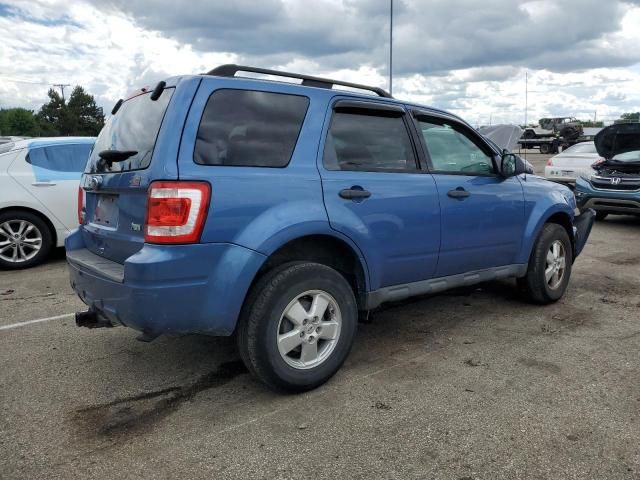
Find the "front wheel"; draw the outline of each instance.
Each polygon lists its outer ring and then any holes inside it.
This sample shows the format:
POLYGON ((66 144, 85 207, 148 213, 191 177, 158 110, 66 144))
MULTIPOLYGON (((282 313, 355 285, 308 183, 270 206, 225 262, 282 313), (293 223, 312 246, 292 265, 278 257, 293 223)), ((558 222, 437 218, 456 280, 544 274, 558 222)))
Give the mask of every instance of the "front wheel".
POLYGON ((238 327, 238 346, 242 359, 254 376, 275 390, 294 391, 310 390, 326 382, 339 369, 351 349, 357 326, 357 307, 352 288, 343 276, 332 268, 316 263, 293 263, 282 266, 267 274, 253 287, 245 302, 238 327))
POLYGON ((573 255, 571 242, 566 231, 561 225, 549 223, 545 225, 537 240, 531 255, 526 276, 518 280, 519 287, 533 302, 541 304, 553 303, 562 297, 567 287, 571 273, 573 255))

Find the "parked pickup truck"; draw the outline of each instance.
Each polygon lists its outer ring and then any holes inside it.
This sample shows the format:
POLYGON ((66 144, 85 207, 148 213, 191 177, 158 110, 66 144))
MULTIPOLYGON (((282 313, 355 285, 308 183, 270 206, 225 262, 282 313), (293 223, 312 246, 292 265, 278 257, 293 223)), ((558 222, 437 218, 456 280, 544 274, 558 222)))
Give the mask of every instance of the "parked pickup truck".
POLYGON ((235 334, 242 359, 254 375, 276 390, 304 391, 321 385, 341 367, 354 340, 359 315, 383 303, 489 280, 514 277, 532 301, 545 305, 563 297, 574 261, 587 241, 595 214, 590 210, 575 216, 575 198, 570 189, 525 172, 525 164, 513 154, 499 151, 463 120, 447 112, 397 100, 381 89, 309 76, 227 64, 205 74, 170 78, 118 102, 97 141, 81 181, 79 196, 79 227, 65 240, 72 286, 89 309, 76 315, 77 325, 91 327, 122 325, 141 331, 140 339, 149 341, 164 333, 235 334), (239 71, 302 80, 298 83, 237 77, 239 71))

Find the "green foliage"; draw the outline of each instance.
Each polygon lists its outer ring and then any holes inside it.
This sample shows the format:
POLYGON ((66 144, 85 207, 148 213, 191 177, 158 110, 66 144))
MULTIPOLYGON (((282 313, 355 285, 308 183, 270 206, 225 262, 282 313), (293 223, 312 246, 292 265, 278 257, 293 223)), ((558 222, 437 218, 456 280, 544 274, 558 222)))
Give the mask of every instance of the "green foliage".
POLYGON ((13 108, 9 109, 4 109, 0 110, 0 134, 10 136, 39 136, 41 131, 39 123, 33 112, 23 108, 13 108))
POLYGON ((585 121, 580 121, 580 122, 583 127, 592 128, 603 128, 604 126, 604 122, 602 121, 596 121, 589 120, 585 121))
POLYGON ((66 102, 54 88, 48 91, 49 101, 43 105, 37 114, 29 110, 18 108, 0 110, 0 135, 26 136, 94 136, 98 134, 104 125, 104 116, 101 108, 97 107, 94 97, 86 92, 82 87, 76 86, 66 102))
POLYGON ((623 113, 620 117, 620 119, 615 121, 615 123, 640 122, 640 112, 632 112, 628 113, 623 113))

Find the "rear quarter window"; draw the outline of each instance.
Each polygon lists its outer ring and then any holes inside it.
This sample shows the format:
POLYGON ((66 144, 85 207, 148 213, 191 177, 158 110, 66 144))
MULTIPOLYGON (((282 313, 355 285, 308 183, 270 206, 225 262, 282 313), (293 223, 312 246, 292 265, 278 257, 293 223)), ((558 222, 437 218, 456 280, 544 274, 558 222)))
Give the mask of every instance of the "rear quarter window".
POLYGON ((198 130, 194 154, 194 162, 203 165, 271 167, 279 168, 287 166, 290 160, 309 105, 309 99, 303 96, 257 91, 224 89, 215 91, 208 100, 198 130))

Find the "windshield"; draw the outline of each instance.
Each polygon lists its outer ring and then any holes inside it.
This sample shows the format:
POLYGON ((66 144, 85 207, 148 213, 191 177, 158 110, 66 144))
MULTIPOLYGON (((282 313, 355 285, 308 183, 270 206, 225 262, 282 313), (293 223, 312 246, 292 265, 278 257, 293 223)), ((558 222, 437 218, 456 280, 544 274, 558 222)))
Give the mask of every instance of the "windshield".
POLYGON ((614 156, 612 160, 614 161, 623 162, 640 162, 640 150, 637 150, 633 151, 627 152, 614 156))
POLYGON ((562 154, 563 153, 597 153, 597 151, 594 142, 587 142, 583 143, 580 143, 572 146, 567 149, 563 150, 562 154))
POLYGON ((109 173, 145 169, 150 165, 152 153, 163 118, 173 92, 174 88, 166 88, 157 101, 150 100, 150 93, 142 94, 125 101, 117 112, 107 120, 106 124, 98 137, 89 159, 85 173, 109 173), (99 157, 99 153, 106 150, 133 151, 138 152, 121 162, 105 162, 99 157))

